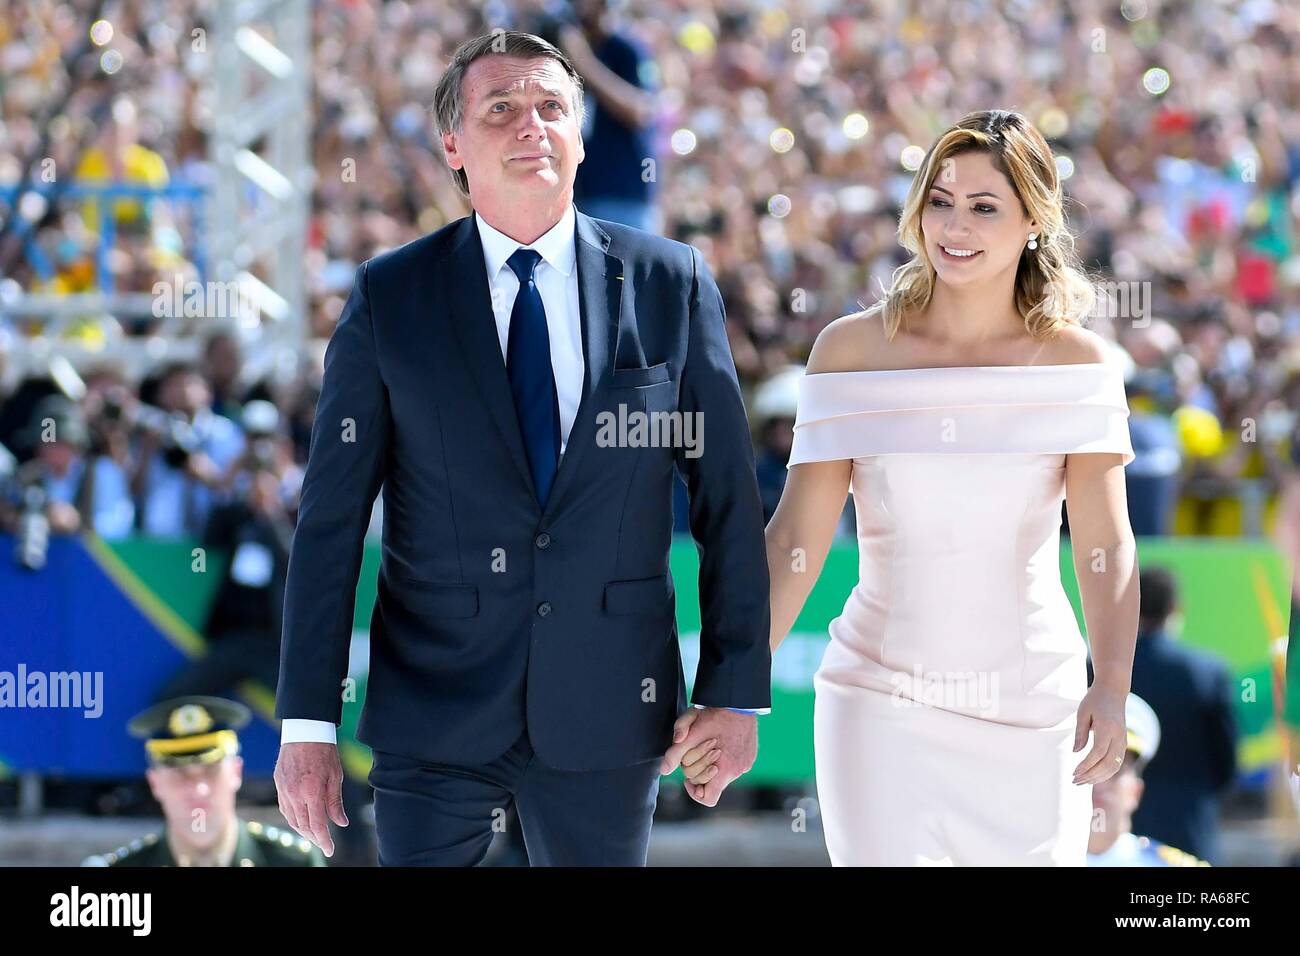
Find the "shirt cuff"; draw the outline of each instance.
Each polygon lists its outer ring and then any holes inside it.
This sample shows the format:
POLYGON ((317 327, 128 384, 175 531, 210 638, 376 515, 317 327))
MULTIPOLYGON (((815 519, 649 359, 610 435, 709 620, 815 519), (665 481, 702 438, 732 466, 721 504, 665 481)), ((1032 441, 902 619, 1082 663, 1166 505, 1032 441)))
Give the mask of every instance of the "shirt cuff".
MULTIPOLYGON (((771 708, 749 709, 733 707, 724 707, 719 709, 725 709, 737 712, 758 715, 763 715, 770 714, 771 708)), ((704 709, 709 705, 697 704, 692 705, 698 709, 704 709)))
POLYGON ((301 719, 287 718, 282 720, 281 731, 281 744, 304 742, 313 742, 333 744, 337 743, 336 725, 331 722, 311 719, 301 719))

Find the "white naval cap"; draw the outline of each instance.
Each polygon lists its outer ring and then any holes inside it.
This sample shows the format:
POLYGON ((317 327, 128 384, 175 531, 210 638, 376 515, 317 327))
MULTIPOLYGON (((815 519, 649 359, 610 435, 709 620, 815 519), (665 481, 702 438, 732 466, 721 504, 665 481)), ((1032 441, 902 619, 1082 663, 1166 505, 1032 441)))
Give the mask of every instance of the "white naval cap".
POLYGON ((1127 734, 1127 749, 1134 752, 1144 761, 1149 761, 1158 749, 1160 738, 1160 726, 1157 716, 1149 704, 1136 694, 1128 693, 1125 710, 1127 734))

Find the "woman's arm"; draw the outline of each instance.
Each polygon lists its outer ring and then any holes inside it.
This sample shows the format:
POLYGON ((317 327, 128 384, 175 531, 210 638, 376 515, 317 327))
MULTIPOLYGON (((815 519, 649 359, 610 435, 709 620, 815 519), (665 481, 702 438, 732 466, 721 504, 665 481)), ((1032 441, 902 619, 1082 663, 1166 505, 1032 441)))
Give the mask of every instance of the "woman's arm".
MULTIPOLYGON (((791 629, 823 567, 850 488, 851 459, 802 463, 791 467, 779 504, 765 531, 771 595, 771 648, 773 653, 791 629)), ((857 313, 834 320, 819 333, 809 356, 806 374, 867 369, 875 332, 881 322, 857 313)))
POLYGON ((765 531, 771 595, 771 648, 774 653, 791 629, 822 569, 847 497, 851 470, 850 460, 805 463, 792 466, 778 506, 765 531))
POLYGON ((1113 452, 1066 455, 1066 492, 1073 556, 1093 663, 1094 680, 1079 707, 1073 751, 1082 750, 1091 731, 1094 745, 1075 768, 1074 783, 1078 785, 1096 784, 1110 778, 1120 767, 1126 746, 1125 704, 1130 688, 1139 609, 1139 595, 1135 541, 1128 518, 1122 455, 1113 452))
POLYGON ((1066 461, 1066 496, 1072 549, 1096 681, 1120 687, 1126 695, 1130 684, 1139 609, 1139 596, 1135 541, 1128 518, 1125 480, 1121 455, 1109 453, 1068 454, 1066 461))

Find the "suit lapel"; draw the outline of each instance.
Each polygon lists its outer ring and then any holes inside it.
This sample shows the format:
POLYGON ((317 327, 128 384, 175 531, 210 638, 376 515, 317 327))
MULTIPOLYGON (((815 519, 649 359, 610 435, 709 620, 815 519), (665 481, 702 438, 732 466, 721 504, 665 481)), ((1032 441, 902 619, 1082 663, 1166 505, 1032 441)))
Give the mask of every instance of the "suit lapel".
MULTIPOLYGON (((535 493, 497 333, 479 233, 473 215, 463 219, 446 266, 451 285, 450 321, 477 388, 526 486, 535 493)), ((583 213, 576 211, 576 266, 578 274, 580 319, 584 359, 584 380, 581 398, 565 452, 561 458, 544 514, 551 515, 576 471, 581 452, 589 442, 583 438, 594 429, 594 395, 610 363, 611 343, 616 343, 623 287, 623 260, 608 253, 610 236, 583 213)))
POLYGON ((535 493, 498 337, 481 241, 475 219, 472 215, 463 220, 446 267, 451 293, 450 321, 465 357, 465 363, 524 482, 535 493))
POLYGON ((553 516, 567 489, 572 483, 590 434, 594 433, 595 394, 610 364, 611 346, 616 344, 624 281, 623 260, 608 253, 611 237, 584 213, 576 211, 576 249, 582 338, 584 353, 584 380, 581 399, 543 516, 553 516))

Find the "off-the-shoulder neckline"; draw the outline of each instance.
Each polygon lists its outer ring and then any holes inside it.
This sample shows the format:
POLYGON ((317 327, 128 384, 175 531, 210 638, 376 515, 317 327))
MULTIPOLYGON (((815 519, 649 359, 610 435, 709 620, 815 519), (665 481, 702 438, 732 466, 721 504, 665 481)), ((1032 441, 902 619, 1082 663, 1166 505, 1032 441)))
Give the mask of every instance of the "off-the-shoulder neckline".
POLYGON ((1018 371, 1048 369, 1093 368, 1111 366, 1110 362, 1090 362, 1086 363, 1058 363, 1038 365, 1000 365, 920 367, 914 368, 849 370, 805 373, 806 378, 835 375, 857 375, 890 374, 921 372, 966 371, 1001 370, 1014 370, 1018 371))

